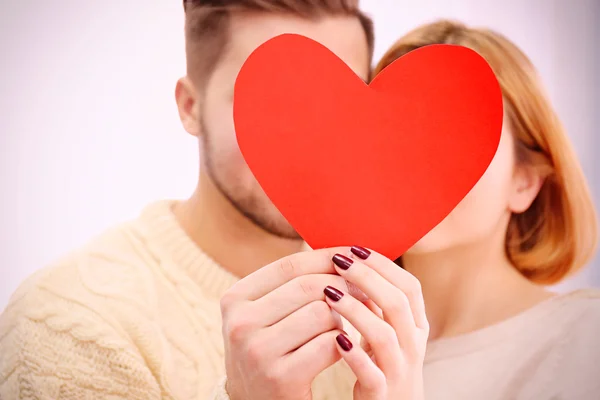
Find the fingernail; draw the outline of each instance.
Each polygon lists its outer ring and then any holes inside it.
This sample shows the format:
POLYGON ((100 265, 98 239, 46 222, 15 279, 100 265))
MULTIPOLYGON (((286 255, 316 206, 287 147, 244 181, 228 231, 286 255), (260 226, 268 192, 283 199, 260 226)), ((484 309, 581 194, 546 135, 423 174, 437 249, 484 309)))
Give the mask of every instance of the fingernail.
POLYGON ((351 350, 353 346, 350 340, 343 334, 339 334, 336 338, 337 342, 344 351, 349 351, 351 350))
POLYGON ((362 247, 358 246, 354 246, 352 247, 351 248, 351 252, 356 256, 363 260, 365 260, 370 256, 371 252, 368 250, 362 247))
POLYGON ((330 286, 327 286, 324 290, 325 295, 330 299, 335 302, 339 301, 344 295, 343 292, 342 292, 335 288, 330 286))
POLYGON ((347 270, 351 266, 354 261, 351 259, 347 257, 340 254, 336 254, 332 259, 335 265, 344 270, 347 270))

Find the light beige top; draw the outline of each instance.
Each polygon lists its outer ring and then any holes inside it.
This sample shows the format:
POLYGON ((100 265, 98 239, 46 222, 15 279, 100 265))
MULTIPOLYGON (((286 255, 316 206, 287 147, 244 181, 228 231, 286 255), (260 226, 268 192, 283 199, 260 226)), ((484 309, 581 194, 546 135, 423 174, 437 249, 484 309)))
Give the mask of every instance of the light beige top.
MULTIPOLYGON (((237 279, 202 253, 184 233, 171 211, 172 202, 164 201, 149 206, 138 219, 113 229, 51 266, 37 273, 20 286, 0 319, 0 399, 207 399, 228 399, 223 389, 224 359, 219 303, 219 298, 237 279)), ((518 316, 495 326, 464 336, 434 342, 429 346, 425 369, 426 394, 428 399, 600 399, 599 349, 600 295, 595 291, 580 291, 549 300, 518 316)), ((338 363, 318 377, 314 385, 315 400, 351 399, 353 379, 345 364, 338 363)))
POLYGON ((553 297, 514 317, 489 327, 467 334, 451 338, 437 340, 429 343, 426 356, 424 374, 426 399, 484 399, 488 400, 503 399, 534 399, 538 400, 561 399, 567 400, 600 399, 600 290, 586 289, 553 297))

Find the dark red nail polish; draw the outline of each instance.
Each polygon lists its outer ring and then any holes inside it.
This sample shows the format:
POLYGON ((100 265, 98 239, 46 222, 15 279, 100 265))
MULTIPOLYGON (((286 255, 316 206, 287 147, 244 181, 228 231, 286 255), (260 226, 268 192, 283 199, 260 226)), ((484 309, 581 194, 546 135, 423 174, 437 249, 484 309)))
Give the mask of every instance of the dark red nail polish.
POLYGON ((342 292, 335 288, 330 286, 327 286, 324 290, 325 295, 330 299, 335 302, 339 301, 344 295, 343 292, 342 292))
POLYGON ((347 257, 340 254, 336 254, 332 259, 335 265, 344 270, 347 270, 351 266, 354 261, 351 259, 347 257))
POLYGON ((365 260, 370 256, 371 252, 368 250, 362 247, 358 246, 354 246, 351 248, 351 252, 356 256, 363 260, 365 260))
POLYGON ((350 340, 343 334, 339 334, 336 338, 337 342, 344 351, 350 351, 353 347, 353 346, 350 340))

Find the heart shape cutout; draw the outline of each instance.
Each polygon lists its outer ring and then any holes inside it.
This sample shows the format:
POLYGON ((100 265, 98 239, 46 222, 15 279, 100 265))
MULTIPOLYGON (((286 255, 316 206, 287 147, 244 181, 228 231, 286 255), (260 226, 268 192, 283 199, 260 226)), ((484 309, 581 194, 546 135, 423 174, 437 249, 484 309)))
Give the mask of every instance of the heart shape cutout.
POLYGON ((266 194, 289 222, 312 248, 357 245, 368 247, 392 259, 399 257, 447 216, 481 178, 496 153, 501 134, 503 114, 502 96, 498 81, 487 62, 473 50, 455 45, 431 45, 414 50, 392 63, 367 85, 340 59, 323 45, 300 35, 284 34, 262 44, 248 58, 239 72, 234 89, 234 120, 238 144, 246 162, 266 194))

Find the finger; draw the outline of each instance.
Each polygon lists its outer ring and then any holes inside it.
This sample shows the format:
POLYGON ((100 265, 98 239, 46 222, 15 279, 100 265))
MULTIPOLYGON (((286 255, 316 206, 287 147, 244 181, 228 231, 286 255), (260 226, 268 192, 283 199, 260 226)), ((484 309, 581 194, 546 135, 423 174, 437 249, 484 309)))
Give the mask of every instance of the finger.
POLYGON ((394 376, 400 369, 398 362, 401 357, 401 353, 396 332, 389 324, 376 315, 361 302, 339 290, 333 287, 327 287, 324 291, 327 297, 327 303, 343 317, 347 319, 360 333, 370 345, 378 364, 386 375, 394 376))
POLYGON ((338 350, 341 355, 355 375, 361 387, 369 397, 377 398, 376 394, 383 393, 386 386, 386 379, 385 375, 375 364, 364 350, 358 346, 353 346, 352 342, 348 336, 341 333, 335 337, 338 350))
POLYGON ((275 357, 280 357, 297 349, 321 334, 336 329, 342 329, 342 323, 341 318, 338 313, 333 312, 329 305, 323 301, 313 301, 272 326, 266 328, 258 335, 261 348, 268 348, 268 351, 275 357))
MULTIPOLYGON (((383 313, 383 311, 377 306, 373 300, 369 299, 363 302, 371 311, 382 319, 384 318, 383 313)), ((350 293, 351 295, 353 294, 351 293, 350 293)))
POLYGON ((362 290, 369 296, 383 312, 384 319, 395 329, 398 339, 405 350, 410 351, 417 348, 418 344, 417 328, 408 298, 402 291, 384 278, 371 268, 359 261, 355 261, 339 254, 334 256, 334 260, 342 277, 358 286, 362 290))
POLYGON ((415 322, 416 326, 421 329, 428 329, 429 327, 426 315, 424 301, 420 281, 407 271, 396 264, 384 256, 378 253, 359 246, 353 246, 349 253, 350 257, 355 260, 359 260, 366 265, 370 267, 393 285, 401 290, 408 298, 415 322))
POLYGON ((346 282, 340 275, 322 274, 314 274, 301 276, 292 280, 277 288, 270 293, 253 302, 248 303, 248 312, 252 313, 255 317, 257 326, 262 327, 266 327, 275 324, 308 304, 318 300, 324 300, 323 288, 329 285, 340 287, 347 289, 346 282))
POLYGON ((255 300, 263 296, 286 283, 300 276, 311 274, 335 274, 331 259, 335 253, 341 251, 341 248, 335 249, 326 249, 302 252, 294 254, 276 261, 258 270, 239 281, 228 291, 226 295, 233 300, 255 300))
MULTIPOLYGON (((367 299, 369 300, 363 302, 363 304, 376 315, 380 318, 384 319, 382 310, 370 299, 367 299)), ((373 357, 373 351, 370 345, 363 336, 362 338, 361 336, 361 342, 360 342, 362 349, 370 356, 368 357, 373 357)))
POLYGON ((323 371, 341 359, 339 352, 336 347, 335 342, 335 337, 342 331, 338 330, 334 330, 322 334, 280 359, 281 366, 283 371, 289 371, 289 376, 296 376, 302 381, 312 381, 323 371))

